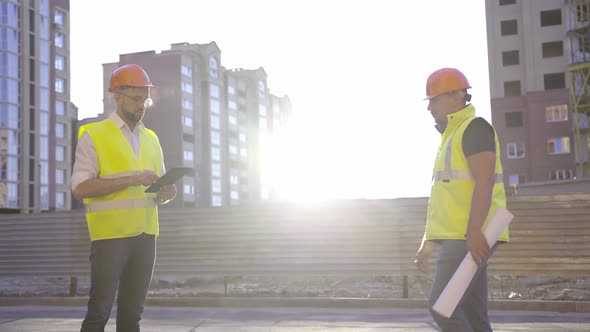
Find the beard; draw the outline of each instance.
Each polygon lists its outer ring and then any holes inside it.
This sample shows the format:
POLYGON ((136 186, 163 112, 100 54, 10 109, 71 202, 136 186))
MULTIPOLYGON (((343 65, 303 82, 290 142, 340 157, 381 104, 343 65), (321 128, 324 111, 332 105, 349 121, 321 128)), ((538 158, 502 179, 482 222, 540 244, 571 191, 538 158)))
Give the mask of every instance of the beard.
POLYGON ((139 123, 142 119, 145 113, 145 110, 139 110, 134 112, 124 108, 123 110, 122 108, 122 113, 126 120, 127 120, 134 123, 139 123))

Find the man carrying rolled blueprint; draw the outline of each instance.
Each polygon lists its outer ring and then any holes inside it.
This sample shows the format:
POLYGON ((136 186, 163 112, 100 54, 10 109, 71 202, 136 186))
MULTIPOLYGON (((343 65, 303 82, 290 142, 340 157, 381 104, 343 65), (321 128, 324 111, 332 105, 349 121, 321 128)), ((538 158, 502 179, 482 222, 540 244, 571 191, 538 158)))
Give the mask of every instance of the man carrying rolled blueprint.
POLYGON ((432 316, 443 331, 492 331, 488 316, 487 260, 500 242, 508 242, 508 229, 503 229, 497 243, 490 248, 482 229, 498 207, 502 209, 506 207, 506 197, 504 189, 499 143, 495 130, 485 119, 475 116, 475 108, 470 102, 472 96, 466 92, 471 86, 463 73, 453 68, 442 68, 432 73, 428 78, 426 86, 426 99, 429 103, 427 108, 431 113, 435 121, 435 128, 441 133, 442 137, 435 161, 433 173, 433 182, 428 206, 427 221, 423 239, 414 261, 421 272, 428 272, 428 261, 435 243, 440 245, 435 274, 429 299, 429 306, 432 316), (449 318, 432 309, 434 305, 468 252, 478 267, 474 277, 449 318))

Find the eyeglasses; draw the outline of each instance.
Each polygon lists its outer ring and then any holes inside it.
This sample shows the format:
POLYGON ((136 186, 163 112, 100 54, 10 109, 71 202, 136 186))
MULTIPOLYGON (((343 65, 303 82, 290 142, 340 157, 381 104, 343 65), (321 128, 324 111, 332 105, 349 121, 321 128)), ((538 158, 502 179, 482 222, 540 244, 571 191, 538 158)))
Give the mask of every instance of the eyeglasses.
POLYGON ((144 108, 148 108, 152 106, 153 105, 153 101, 150 97, 149 94, 149 90, 148 92, 148 97, 144 99, 140 96, 131 96, 118 91, 118 93, 132 100, 137 103, 141 103, 143 100, 143 104, 144 108))

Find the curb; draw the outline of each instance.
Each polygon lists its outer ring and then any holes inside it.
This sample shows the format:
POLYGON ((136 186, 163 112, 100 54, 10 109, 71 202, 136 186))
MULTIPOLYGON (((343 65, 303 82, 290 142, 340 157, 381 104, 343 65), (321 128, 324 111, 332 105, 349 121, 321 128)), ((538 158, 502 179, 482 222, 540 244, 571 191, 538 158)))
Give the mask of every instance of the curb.
MULTIPOLYGON (((407 299, 369 298, 311 298, 295 297, 291 298, 279 297, 149 297, 145 300, 147 305, 159 306, 222 307, 313 307, 336 308, 394 308, 417 309, 426 309, 426 300, 407 299)), ((543 311, 565 313, 569 312, 576 313, 590 313, 590 301, 562 301, 500 300, 489 300, 489 306, 491 310, 528 311, 543 311)), ((0 306, 87 306, 88 297, 0 297, 0 306)))

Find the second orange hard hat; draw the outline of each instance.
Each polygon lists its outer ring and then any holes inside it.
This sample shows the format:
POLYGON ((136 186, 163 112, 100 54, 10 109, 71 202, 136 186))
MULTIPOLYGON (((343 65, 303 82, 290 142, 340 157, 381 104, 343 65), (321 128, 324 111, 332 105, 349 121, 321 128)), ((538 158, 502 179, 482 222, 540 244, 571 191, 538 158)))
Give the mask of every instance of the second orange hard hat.
POLYGON ((471 88, 471 87, 465 75, 460 71, 454 68, 442 68, 432 73, 428 78, 426 86, 426 96, 425 100, 428 100, 445 93, 457 90, 465 90, 471 88))
POLYGON ((128 64, 118 68, 114 70, 111 77, 110 82, 109 92, 114 92, 115 89, 122 86, 143 87, 155 87, 150 80, 149 77, 143 68, 136 64, 128 64))

